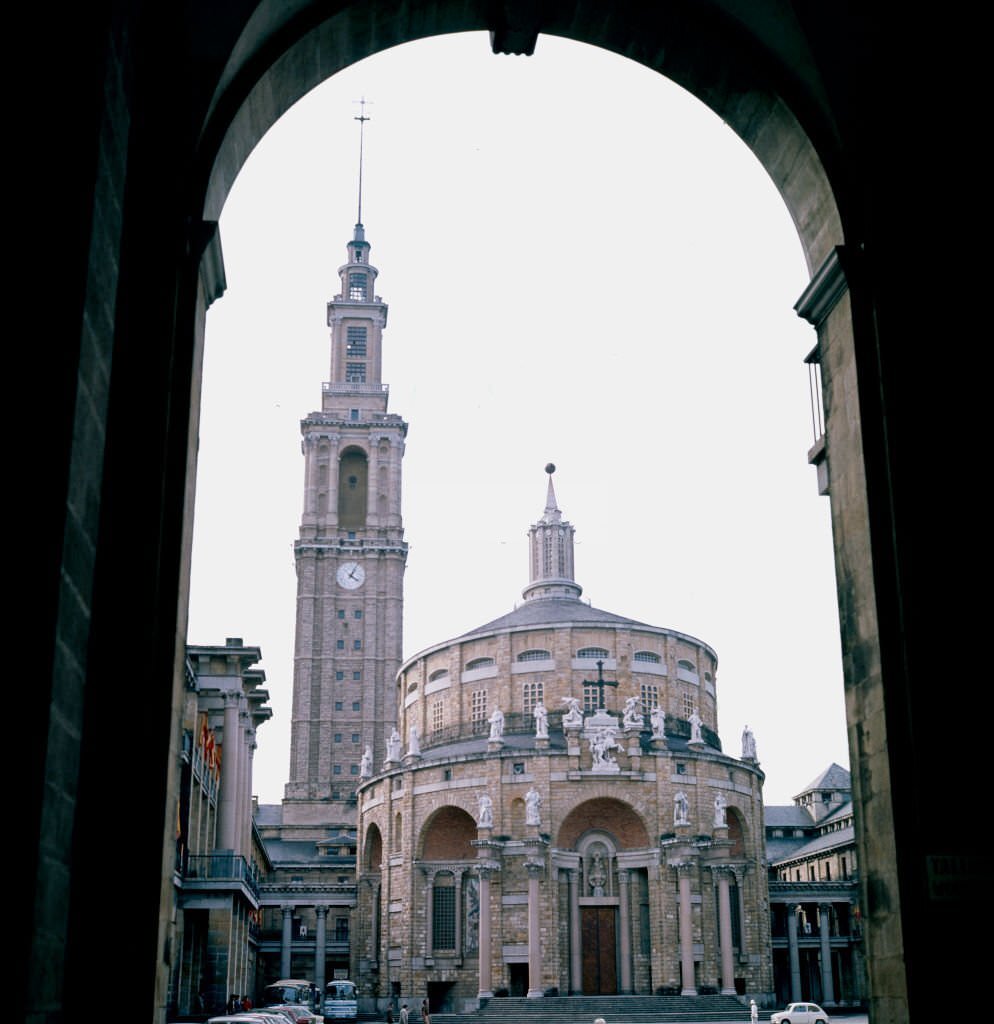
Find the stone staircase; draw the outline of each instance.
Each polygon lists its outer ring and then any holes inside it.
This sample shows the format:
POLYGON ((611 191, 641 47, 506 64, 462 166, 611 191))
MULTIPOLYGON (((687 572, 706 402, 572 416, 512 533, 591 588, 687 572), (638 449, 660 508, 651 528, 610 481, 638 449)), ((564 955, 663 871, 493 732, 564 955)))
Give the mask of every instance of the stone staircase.
POLYGON ((704 995, 691 997, 681 996, 588 996, 550 997, 535 999, 508 997, 490 999, 480 1010, 470 1014, 432 1013, 432 1024, 592 1024, 597 1017, 603 1017, 608 1024, 721 1024, 725 1022, 749 1022, 749 1008, 733 996, 704 995))

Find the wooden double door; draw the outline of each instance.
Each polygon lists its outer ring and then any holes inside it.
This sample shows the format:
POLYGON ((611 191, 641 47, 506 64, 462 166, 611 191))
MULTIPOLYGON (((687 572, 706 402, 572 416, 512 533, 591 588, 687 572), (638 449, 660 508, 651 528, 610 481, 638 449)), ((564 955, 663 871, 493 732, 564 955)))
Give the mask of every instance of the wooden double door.
POLYGON ((618 993, 617 955, 617 909, 612 906, 586 906, 581 908, 582 984, 582 990, 584 995, 610 995, 618 993))

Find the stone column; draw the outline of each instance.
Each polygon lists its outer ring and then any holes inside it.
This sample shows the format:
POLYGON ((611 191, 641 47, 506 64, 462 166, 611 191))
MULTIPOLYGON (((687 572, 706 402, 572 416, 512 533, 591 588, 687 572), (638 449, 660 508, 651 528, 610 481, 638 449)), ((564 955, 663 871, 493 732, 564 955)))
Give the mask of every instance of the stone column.
POLYGON ((316 920, 315 943, 315 960, 314 981, 323 1004, 324 991, 326 982, 326 938, 328 907, 317 905, 315 909, 316 920))
POLYGON ((697 996, 694 970, 692 909, 691 896, 691 877, 694 866, 689 861, 677 865, 679 892, 679 917, 678 921, 681 958, 681 996, 697 996))
POLYGON ((529 987, 527 993, 527 998, 539 998, 543 997, 542 984, 542 970, 540 932, 540 889, 539 885, 545 865, 538 861, 526 861, 525 866, 528 873, 528 945, 529 987))
POLYGON ((251 809, 252 765, 254 746, 254 735, 246 705, 240 711, 239 752, 238 842, 236 853, 244 856, 247 862, 251 864, 251 831, 252 813, 251 809))
POLYGON ((219 849, 237 851, 239 830, 238 812, 239 808, 239 788, 238 784, 239 770, 239 715, 241 696, 240 691, 226 691, 223 696, 224 708, 221 760, 221 785, 218 842, 219 849))
POLYGON ((570 994, 579 994, 582 990, 582 962, 581 929, 579 894, 579 881, 580 873, 578 869, 569 869, 567 873, 568 879, 570 953, 570 994))
POLYGON ((822 992, 822 1003, 831 1004, 835 1002, 829 927, 831 907, 829 903, 820 903, 819 909, 820 954, 821 960, 822 992))
POLYGON ((718 883, 718 900, 719 934, 721 965, 721 995, 735 995, 732 926, 730 896, 730 882, 731 874, 728 868, 719 868, 715 870, 718 883))
POLYGON ((800 905, 789 905, 787 917, 789 958, 791 979, 791 1001, 800 1001, 802 997, 798 941, 797 917, 800 910, 800 905))
POLYGON ((283 905, 281 909, 282 913, 282 929, 280 959, 280 978, 289 978, 293 976, 291 972, 291 956, 293 905, 283 905))
POLYGON ((479 885, 479 906, 480 910, 479 929, 479 984, 478 999, 488 999, 493 997, 491 967, 491 923, 490 882, 492 871, 489 867, 478 867, 479 885))
POLYGON ((433 958, 433 898, 435 874, 434 870, 424 869, 426 881, 424 890, 425 906, 425 932, 424 955, 427 962, 433 958))
POLYGON ((620 972, 621 994, 626 995, 632 994, 632 960, 631 937, 629 871, 621 869, 617 873, 618 877, 619 897, 620 960, 620 972))
POLYGON ((462 917, 462 886, 463 870, 458 870, 453 871, 454 897, 455 931, 454 941, 456 956, 460 960, 462 956, 462 940, 463 926, 462 917))
POLYGON ((372 885, 372 898, 373 902, 371 910, 372 917, 371 924, 371 932, 372 938, 370 955, 372 960, 379 962, 380 958, 380 947, 381 937, 380 932, 382 924, 381 915, 382 883, 378 881, 372 885))

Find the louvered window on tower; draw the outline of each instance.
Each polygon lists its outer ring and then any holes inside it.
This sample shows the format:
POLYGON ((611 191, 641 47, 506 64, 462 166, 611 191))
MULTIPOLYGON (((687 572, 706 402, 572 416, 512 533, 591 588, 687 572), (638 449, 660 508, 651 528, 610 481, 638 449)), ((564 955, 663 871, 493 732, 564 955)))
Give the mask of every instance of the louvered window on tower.
POLYGON ((347 329, 346 350, 348 355, 352 357, 365 357, 367 353, 367 328, 359 326, 349 326, 347 329))
POLYGON ((348 362, 346 365, 346 377, 348 382, 353 383, 364 383, 366 379, 366 364, 359 362, 348 362))
POLYGON ((360 273, 349 273, 349 300, 364 301, 367 296, 367 278, 366 274, 360 273))

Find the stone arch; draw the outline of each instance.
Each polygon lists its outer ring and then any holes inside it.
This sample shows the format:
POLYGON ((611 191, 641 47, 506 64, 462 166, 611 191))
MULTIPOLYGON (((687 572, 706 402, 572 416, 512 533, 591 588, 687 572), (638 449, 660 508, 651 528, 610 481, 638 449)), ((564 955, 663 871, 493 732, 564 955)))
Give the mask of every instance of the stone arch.
POLYGON ((610 834, 620 850, 645 849, 651 845, 648 832, 642 819, 630 805, 618 799, 609 797, 595 797, 579 804, 567 814, 559 828, 556 844, 559 849, 570 850, 576 848, 585 834, 596 831, 610 834))
POLYGON ((421 831, 420 842, 420 859, 427 861, 476 860, 476 850, 471 844, 477 837, 477 824, 469 813, 459 807, 448 805, 434 812, 426 821, 421 831))
POLYGON ((728 839, 732 844, 729 852, 731 857, 736 858, 744 857, 746 852, 747 826, 739 809, 729 805, 726 809, 726 820, 728 832, 728 839))
POLYGON ((383 843, 379 827, 374 823, 367 828, 363 849, 362 865, 365 871, 378 871, 382 860, 383 850, 383 843))
MULTIPOLYGON (((915 487, 917 446, 911 420, 948 363, 907 360, 902 328, 953 330, 951 295, 963 293, 949 219, 941 216, 943 245, 931 246, 936 231, 891 187, 908 169, 889 141, 919 128, 916 97, 878 85, 912 79, 906 24, 890 39, 870 12, 806 11, 759 2, 735 9, 708 0, 603 10, 554 1, 534 6, 439 0, 397 6, 346 0, 330 20, 316 0, 289 5, 259 0, 163 12, 151 27, 146 11, 127 2, 77 14, 57 41, 49 75, 65 74, 64 108, 80 146, 57 143, 69 186, 45 197, 73 228, 63 247, 71 281, 55 333, 74 340, 58 358, 59 416, 48 417, 52 457, 37 504, 47 511, 45 535, 67 539, 34 572, 44 596, 37 619, 47 677, 66 680, 63 689, 40 688, 31 711, 59 737, 29 763, 37 806, 24 828, 33 837, 50 814, 76 819, 44 836, 78 834, 100 803, 114 727, 112 677, 122 632, 157 653, 149 666, 147 753, 154 772, 145 799, 129 820, 137 843, 157 849, 169 813, 170 715, 183 687, 172 634, 186 612, 185 535, 192 506, 192 463, 205 308, 224 288, 213 226, 238 169, 259 138, 298 97, 341 67, 384 48, 435 33, 488 29, 502 51, 527 50, 536 29, 600 45, 659 70, 707 103, 748 143, 784 196, 813 272, 846 239, 851 289, 820 341, 836 353, 838 436, 829 412, 833 481, 843 472, 849 509, 833 508, 843 636, 853 755, 859 758, 860 857, 879 910, 867 924, 871 948, 906 950, 902 963, 934 963, 933 941, 962 907, 922 900, 930 807, 951 799, 940 780, 896 771, 915 762, 920 742, 910 723, 931 705, 924 635, 909 619, 959 611, 955 603, 931 604, 926 580, 934 555, 925 550, 915 577, 903 570, 918 541, 937 532, 915 487), (141 420, 152 457, 135 461, 129 434, 141 420), (173 88, 175 67, 195 68, 180 90, 173 88), (77 503, 68 487, 86 479, 86 502, 77 503), (902 915, 901 894, 926 912, 902 915), (135 502, 148 511, 140 522, 128 523, 135 502), (79 765, 68 786, 60 773, 69 762, 79 765)), ((46 963, 51 935, 67 949, 66 993, 86 981, 88 926, 103 910, 83 882, 99 866, 65 837, 48 850, 37 883, 79 889, 38 914, 31 965, 46 963)), ((159 903, 164 886, 159 867, 137 863, 119 879, 143 902, 159 903)), ((145 926, 121 972, 138 975, 160 946, 156 920, 145 926)), ((55 980, 30 989, 40 1005, 62 1005, 63 974, 37 969, 55 980)), ((931 437, 954 447, 964 435, 930 421, 931 437)), ((899 966, 880 987, 902 1000, 905 973, 899 966)), ((963 835, 955 850, 979 853, 978 840, 963 835)), ((922 148, 923 180, 940 161, 922 148)), ((957 168, 952 162, 948 177, 927 191, 940 198, 957 168)), ((915 32, 949 31, 947 18, 915 32)), ((923 214, 941 201, 918 194, 923 214)), ((48 349, 32 357, 47 370, 48 349)))
POLYGON ((339 460, 338 473, 338 515, 339 525, 346 528, 362 528, 366 525, 369 483, 368 478, 369 467, 367 454, 360 448, 353 445, 344 449, 339 460))

